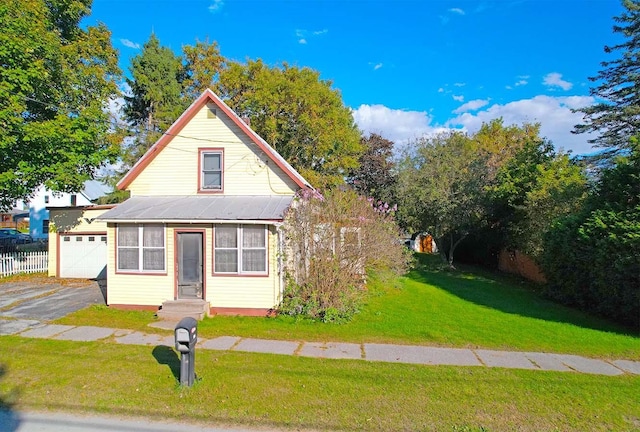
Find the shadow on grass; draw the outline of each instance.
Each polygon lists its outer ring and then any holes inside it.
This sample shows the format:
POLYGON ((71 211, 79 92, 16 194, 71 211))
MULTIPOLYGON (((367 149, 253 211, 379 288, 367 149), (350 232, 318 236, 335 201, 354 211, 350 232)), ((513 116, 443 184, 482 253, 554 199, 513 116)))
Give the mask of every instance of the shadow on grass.
POLYGON ((451 270, 442 265, 440 259, 436 256, 419 256, 417 267, 406 276, 415 281, 435 286, 469 302, 501 311, 507 313, 549 321, 571 324, 580 327, 637 337, 639 335, 634 330, 575 309, 552 302, 536 292, 535 284, 507 275, 499 274, 492 274, 487 270, 465 266, 457 270, 451 270))
MULTIPOLYGON (((18 430, 20 423, 20 419, 17 413, 13 409, 18 393, 16 388, 8 393, 0 393, 0 430, 10 432, 18 430)), ((6 366, 1 364, 0 365, 0 380, 6 373, 6 366)))
POLYGON ((164 345, 159 345, 154 348, 152 352, 153 356, 159 364, 163 364, 167 365, 178 382, 180 379, 180 360, 178 356, 175 351, 171 347, 164 345))

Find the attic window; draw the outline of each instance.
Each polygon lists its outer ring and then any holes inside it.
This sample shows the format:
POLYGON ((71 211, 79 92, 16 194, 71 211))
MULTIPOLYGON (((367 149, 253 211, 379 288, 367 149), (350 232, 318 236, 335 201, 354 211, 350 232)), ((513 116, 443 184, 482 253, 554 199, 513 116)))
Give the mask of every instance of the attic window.
POLYGON ((216 107, 213 105, 207 105, 208 110, 207 111, 207 118, 213 119, 217 118, 217 114, 216 107))

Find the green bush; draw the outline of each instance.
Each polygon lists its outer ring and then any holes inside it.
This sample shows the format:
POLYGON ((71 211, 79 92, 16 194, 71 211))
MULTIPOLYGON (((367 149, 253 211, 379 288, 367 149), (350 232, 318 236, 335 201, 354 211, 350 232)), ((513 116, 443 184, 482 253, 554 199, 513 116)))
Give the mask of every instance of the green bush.
POLYGON ((543 269, 548 281, 545 291, 548 296, 565 303, 606 316, 640 330, 640 158, 636 150, 628 158, 620 159, 615 167, 604 172, 595 190, 589 198, 582 212, 564 219, 555 224, 549 234, 542 262, 543 269))
POLYGON ((283 300, 278 308, 280 313, 295 316, 301 316, 326 322, 338 323, 349 321, 358 310, 366 295, 366 271, 386 272, 398 275, 407 271, 413 257, 400 241, 400 233, 393 217, 394 209, 385 204, 361 197, 352 191, 333 190, 322 196, 314 192, 308 192, 298 198, 286 218, 283 227, 287 245, 286 261, 287 286, 283 300))

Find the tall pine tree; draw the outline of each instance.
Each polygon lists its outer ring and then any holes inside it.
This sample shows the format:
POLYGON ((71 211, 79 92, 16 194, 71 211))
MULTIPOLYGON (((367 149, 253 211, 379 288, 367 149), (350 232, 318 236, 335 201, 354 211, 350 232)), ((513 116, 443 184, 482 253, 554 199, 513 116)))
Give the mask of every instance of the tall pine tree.
POLYGON ((170 48, 161 46, 158 38, 152 34, 139 55, 133 58, 130 70, 132 78, 126 80, 131 90, 130 95, 125 95, 124 117, 136 128, 136 132, 123 148, 122 156, 124 173, 130 168, 177 118, 186 106, 182 98, 182 76, 183 72, 181 58, 175 54, 170 48))
POLYGON ((614 19, 617 24, 613 26, 614 33, 619 33, 626 39, 623 43, 604 47, 606 54, 619 53, 619 57, 613 60, 601 62, 603 69, 594 77, 588 78, 593 82, 600 83, 596 86, 591 88, 590 94, 598 100, 595 104, 575 111, 584 113, 584 123, 575 126, 573 133, 596 132, 600 133, 597 137, 588 141, 607 149, 609 154, 616 153, 620 150, 629 148, 630 138, 638 134, 640 127, 640 0, 623 0, 625 11, 614 19))

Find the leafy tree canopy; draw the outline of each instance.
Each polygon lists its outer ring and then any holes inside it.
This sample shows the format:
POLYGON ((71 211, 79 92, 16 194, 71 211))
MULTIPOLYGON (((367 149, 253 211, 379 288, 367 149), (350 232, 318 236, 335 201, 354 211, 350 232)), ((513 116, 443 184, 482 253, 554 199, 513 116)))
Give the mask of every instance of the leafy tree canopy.
POLYGON ((106 163, 116 161, 118 136, 110 128, 109 116, 106 109, 108 101, 118 94, 116 82, 120 72, 117 66, 117 53, 111 45, 109 31, 102 25, 79 28, 79 22, 90 13, 91 0, 5 0, 0 5, 0 98, 0 150, 3 155, 0 165, 0 207, 11 207, 17 199, 28 199, 36 188, 42 184, 54 191, 74 192, 82 189, 83 183, 94 176, 97 170, 106 163))
POLYGON ((604 50, 606 54, 619 53, 619 57, 613 60, 601 62, 603 69, 594 77, 589 79, 598 84, 590 89, 590 94, 596 98, 595 104, 576 111, 584 113, 584 123, 575 126, 574 133, 599 132, 597 138, 588 141, 610 150, 609 153, 615 153, 622 149, 628 149, 630 138, 638 134, 640 123, 640 0, 623 0, 625 11, 619 16, 613 18, 617 24, 613 26, 614 33, 619 33, 625 38, 624 42, 611 46, 605 46, 604 50))
POLYGON ((495 181, 488 189, 488 199, 491 210, 492 229, 494 236, 501 238, 504 246, 524 252, 534 258, 538 258, 544 250, 545 237, 554 220, 580 210, 582 200, 586 194, 586 177, 581 167, 570 159, 567 154, 556 154, 552 144, 545 140, 536 139, 528 142, 509 160, 499 170, 495 181))
POLYGON ((485 218, 484 198, 487 175, 487 153, 479 150, 472 140, 463 132, 450 132, 431 137, 424 137, 415 142, 401 160, 398 179, 399 219, 402 225, 412 232, 427 232, 432 235, 443 258, 453 267, 455 248, 468 234, 479 227, 485 218))
POLYGON ((360 155, 358 168, 352 170, 350 175, 347 180, 359 193, 387 203, 395 203, 395 191, 396 179, 395 164, 393 160, 393 149, 394 143, 377 134, 373 133, 368 136, 361 138, 361 142, 364 148, 364 152, 360 155))
POLYGON ((329 187, 344 183, 344 179, 350 170, 358 166, 358 159, 362 151, 360 136, 350 111, 343 103, 340 93, 331 87, 331 82, 320 79, 319 73, 308 68, 291 67, 285 63, 280 67, 269 67, 260 60, 248 60, 246 64, 230 62, 220 74, 218 92, 228 105, 242 117, 248 117, 251 122, 251 127, 271 145, 316 188, 329 187))

